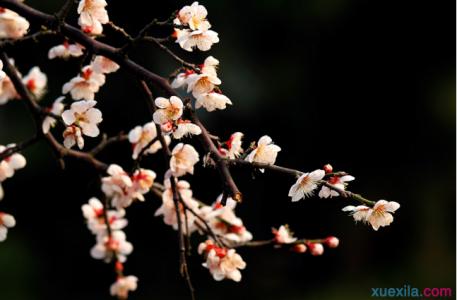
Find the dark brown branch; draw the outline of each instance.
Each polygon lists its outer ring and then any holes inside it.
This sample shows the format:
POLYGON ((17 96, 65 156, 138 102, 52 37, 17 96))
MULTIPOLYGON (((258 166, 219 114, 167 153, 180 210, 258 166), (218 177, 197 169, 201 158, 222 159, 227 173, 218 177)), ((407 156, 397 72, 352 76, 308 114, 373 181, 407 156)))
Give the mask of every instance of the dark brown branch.
POLYGON ((125 141, 128 140, 128 136, 126 134, 120 133, 120 134, 108 138, 108 137, 105 133, 102 137, 102 141, 96 146, 91 150, 87 153, 93 156, 95 156, 105 149, 107 147, 112 144, 125 141))
POLYGON ((30 139, 22 142, 12 147, 9 147, 2 152, 0 154, 0 162, 4 159, 14 154, 15 153, 19 152, 34 144, 40 140, 40 138, 39 136, 35 136, 30 139))

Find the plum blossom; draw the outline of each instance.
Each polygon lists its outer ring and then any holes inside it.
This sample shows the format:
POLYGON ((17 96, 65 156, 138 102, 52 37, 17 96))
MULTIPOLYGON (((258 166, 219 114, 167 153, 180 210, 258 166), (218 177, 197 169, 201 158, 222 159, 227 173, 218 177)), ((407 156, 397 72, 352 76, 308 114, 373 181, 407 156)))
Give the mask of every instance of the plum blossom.
POLYGON ((294 235, 290 232, 290 231, 289 227, 286 225, 281 225, 278 230, 274 228, 273 227, 272 232, 274 235, 274 239, 276 243, 281 244, 288 244, 293 243, 298 239, 292 236, 294 235))
MULTIPOLYGON (((157 131, 156 126, 154 122, 149 122, 142 126, 137 126, 130 131, 128 135, 129 142, 132 144, 133 151, 132 156, 133 159, 137 159, 141 151, 151 142, 157 137, 157 131)), ((145 154, 150 148, 144 151, 145 154)))
POLYGON ((213 57, 209 55, 205 60, 200 73, 193 73, 187 76, 187 86, 188 84, 187 92, 191 92, 196 97, 201 94, 211 92, 217 86, 221 84, 221 80, 217 77, 217 66, 219 65, 219 61, 213 57))
POLYGON ((24 18, 13 11, 5 8, 0 8, 0 39, 17 39, 21 38, 26 34, 28 30, 30 25, 28 21, 24 18))
POLYGON ((246 265, 241 256, 237 254, 235 249, 228 249, 219 247, 209 240, 204 243, 201 243, 198 248, 199 254, 206 254, 206 262, 202 265, 207 268, 208 268, 215 281, 220 281, 224 279, 229 279, 238 282, 241 280, 241 274, 240 270, 244 269, 246 265))
POLYGON ((209 224, 215 234, 222 236, 227 245, 234 246, 245 243, 252 240, 253 236, 246 228, 243 224, 242 219, 238 218, 235 213, 235 210, 237 202, 230 197, 227 198, 225 206, 221 204, 222 198, 221 194, 215 202, 214 202, 212 206, 204 206, 200 208, 200 214, 209 224))
POLYGON ((110 262, 115 256, 122 263, 126 261, 128 255, 133 251, 133 247, 131 243, 126 241, 126 237, 125 232, 118 230, 112 232, 111 236, 103 234, 101 235, 97 235, 97 241, 96 245, 92 248, 90 252, 92 257, 96 259, 102 259, 106 262, 110 262))
POLYGON ((0 212, 0 242, 4 241, 6 239, 8 231, 8 229, 14 227, 16 224, 15 218, 11 215, 3 212, 0 212))
POLYGON ((382 227, 390 225, 393 221, 393 213, 400 207, 399 203, 393 201, 379 200, 375 204, 372 208, 362 205, 358 206, 347 206, 343 208, 343 211, 347 211, 351 213, 355 221, 362 221, 370 224, 375 231, 382 227))
POLYGON ((222 110, 226 109, 227 104, 228 105, 232 105, 232 103, 230 99, 226 96, 217 92, 212 91, 212 92, 205 93, 199 94, 196 97, 196 101, 195 106, 197 109, 201 107, 203 107, 209 112, 211 112, 217 109, 222 110))
POLYGON ((151 170, 141 168, 141 169, 136 170, 131 177, 132 183, 131 193, 133 197, 141 201, 145 200, 143 196, 144 194, 148 193, 153 184, 156 177, 156 173, 151 170))
MULTIPOLYGON (((174 230, 178 230, 178 222, 176 212, 176 208, 173 197, 173 193, 170 182, 171 178, 167 178, 164 183, 165 189, 162 195, 162 205, 155 211, 155 216, 163 216, 164 223, 173 227, 174 230)), ((188 182, 183 180, 176 181, 176 188, 182 200, 187 207, 198 213, 199 211, 199 205, 197 201, 192 198, 192 191, 188 182)), ((196 218, 193 214, 186 210, 180 202, 178 206, 179 209, 182 228, 183 232, 187 232, 187 228, 190 233, 196 230, 195 222, 196 218), (187 226, 185 223, 187 219, 187 226)))
POLYGON ((290 188, 288 196, 291 197, 293 202, 299 201, 300 199, 305 198, 311 196, 318 185, 319 181, 323 179, 325 175, 325 171, 319 169, 309 173, 305 173, 300 176, 295 184, 290 188))
POLYGON ((64 122, 67 126, 76 125, 81 128, 83 134, 90 137, 94 137, 98 136, 100 132, 98 126, 99 123, 102 122, 102 114, 100 110, 94 108, 97 102, 92 100, 87 101, 83 100, 82 101, 74 102, 71 106, 69 110, 65 110, 62 114, 62 118, 64 122))
POLYGON ((172 134, 174 139, 180 139, 188 135, 197 135, 201 134, 201 128, 197 125, 188 120, 178 119, 176 123, 176 126, 172 134))
POLYGON ((197 2, 193 2, 191 6, 185 6, 178 12, 177 17, 174 21, 175 24, 182 25, 187 25, 192 30, 205 30, 209 29, 210 25, 206 18, 208 13, 205 7, 197 2))
MULTIPOLYGON (((105 222, 104 213, 104 205, 98 199, 93 197, 89 200, 88 204, 82 205, 82 209, 83 215, 87 221, 87 225, 90 231, 95 235, 106 234, 107 230, 107 226, 105 222)), ((125 218, 125 212, 124 208, 119 210, 107 210, 107 218, 109 222, 111 230, 120 230, 127 226, 128 222, 125 218)))
MULTIPOLYGON (((60 116, 61 115, 63 111, 65 106, 62 102, 65 98, 63 95, 55 100, 51 108, 47 109, 47 111, 56 116, 60 116)), ((52 127, 54 127, 57 121, 53 116, 46 116, 43 121, 42 126, 42 130, 44 134, 48 133, 52 127)))
POLYGON ((94 72, 91 66, 85 66, 82 70, 81 74, 75 77, 68 82, 63 85, 62 92, 64 94, 70 93, 72 98, 75 100, 79 100, 83 99, 88 100, 94 100, 95 93, 97 93, 102 85, 105 83, 105 75, 98 73, 94 72))
POLYGON ((64 141, 64 146, 69 149, 73 147, 75 145, 77 145, 80 150, 84 147, 84 140, 82 136, 82 132, 80 128, 76 126, 72 125, 66 128, 63 133, 64 141))
POLYGON ((98 35, 103 32, 103 28, 102 24, 105 24, 109 22, 109 17, 106 9, 107 3, 105 0, 80 0, 78 7, 78 14, 80 14, 78 22, 84 32, 94 35, 98 35))
POLYGON ((104 74, 112 73, 117 71, 120 67, 120 66, 111 60, 103 56, 98 56, 97 55, 91 65, 93 70, 95 73, 104 74))
POLYGON ((219 42, 218 33, 212 30, 197 30, 193 31, 185 29, 183 30, 175 29, 176 34, 177 38, 176 41, 180 46, 183 49, 187 51, 192 52, 195 47, 202 51, 207 51, 211 49, 212 45, 219 42))
POLYGON ((158 108, 153 115, 153 119, 156 124, 162 125, 168 122, 172 122, 178 120, 182 116, 183 112, 183 103, 180 98, 172 95, 169 99, 161 97, 155 98, 155 104, 158 108))
POLYGON ((4 61, 0 60, 0 82, 4 80, 7 76, 5 72, 3 70, 3 62, 4 61))
MULTIPOLYGON (((356 178, 350 175, 345 175, 343 176, 333 176, 329 178, 328 183, 329 184, 341 190, 345 190, 348 183, 346 183, 355 179, 356 178)), ((327 198, 337 196, 339 196, 339 193, 337 191, 333 190, 328 187, 324 185, 320 189, 319 193, 319 197, 322 198, 327 198)))
POLYGON ((33 67, 29 72, 22 80, 23 83, 36 98, 39 99, 43 96, 46 90, 47 80, 47 75, 42 72, 41 71, 39 67, 33 67))
POLYGON ((228 149, 228 151, 224 155, 231 159, 235 159, 239 157, 243 152, 242 143, 242 139, 244 135, 243 133, 239 132, 235 132, 230 136, 229 140, 225 143, 228 149))
POLYGON ((57 58, 67 59, 71 57, 78 57, 83 55, 83 51, 84 47, 79 44, 71 44, 67 41, 64 41, 63 44, 52 47, 48 52, 48 58, 51 60, 57 58))
MULTIPOLYGON (((275 163, 278 152, 281 151, 281 148, 273 143, 271 138, 266 135, 259 139, 257 146, 254 150, 252 150, 246 158, 247 161, 252 162, 256 162, 268 164, 273 164, 275 163)), ((265 170, 259 169, 263 172, 265 170)))
POLYGON ((115 282, 111 285, 110 290, 110 294, 119 298, 120 299, 127 299, 129 291, 135 291, 137 288, 138 277, 131 275, 128 276, 126 276, 118 277, 115 282))
MULTIPOLYGON (((12 177, 15 173, 15 171, 24 168, 26 165, 26 160, 24 156, 19 153, 13 153, 12 155, 5 158, 0 162, 0 182, 12 177)), ((10 148, 15 147, 15 144, 10 144, 6 146, 0 145, 0 153, 2 153, 10 148)))
POLYGON ((119 166, 115 164, 112 164, 108 167, 107 172, 109 176, 102 178, 102 190, 108 197, 112 198, 113 205, 119 209, 125 207, 129 206, 133 200, 130 193, 131 187, 134 185, 129 175, 119 166))
POLYGON ((0 105, 5 104, 10 100, 15 99, 19 99, 20 97, 16 90, 14 85, 11 80, 9 76, 5 76, 0 82, 0 105))
POLYGON ((172 156, 170 160, 170 169, 173 174, 173 176, 178 177, 185 175, 186 173, 193 174, 194 170, 194 166, 199 160, 199 154, 192 145, 188 144, 178 143, 172 151, 172 156))

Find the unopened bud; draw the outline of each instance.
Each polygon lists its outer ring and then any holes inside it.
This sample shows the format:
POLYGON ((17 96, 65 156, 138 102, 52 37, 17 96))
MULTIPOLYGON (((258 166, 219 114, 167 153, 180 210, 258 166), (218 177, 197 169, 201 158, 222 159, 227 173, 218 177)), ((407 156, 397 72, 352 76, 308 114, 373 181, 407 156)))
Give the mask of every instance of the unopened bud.
POLYGON ((323 166, 325 173, 332 173, 333 171, 333 167, 329 164, 327 164, 323 166))
POLYGON ((325 239, 325 244, 330 248, 334 248, 338 247, 339 243, 339 239, 333 236, 330 236, 325 239))
POLYGON ((308 246, 310 250, 310 253, 314 256, 318 256, 323 254, 324 250, 324 248, 322 244, 320 243, 309 243, 308 246))
POLYGON ((307 248, 305 244, 297 244, 292 247, 292 251, 296 252, 297 253, 302 253, 306 252, 307 248))

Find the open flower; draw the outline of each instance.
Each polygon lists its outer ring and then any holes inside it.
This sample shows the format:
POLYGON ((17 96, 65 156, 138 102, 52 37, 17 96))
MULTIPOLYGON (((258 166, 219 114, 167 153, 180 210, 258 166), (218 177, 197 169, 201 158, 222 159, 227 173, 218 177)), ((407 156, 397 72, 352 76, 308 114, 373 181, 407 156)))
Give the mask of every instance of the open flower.
MULTIPOLYGON (((19 99, 20 97, 16 90, 14 85, 11 80, 9 76, 8 76, 2 71, 1 70, 0 91, 0 105, 5 104, 10 100, 15 99, 19 99)), ((10 60, 12 64, 14 64, 14 60, 10 60)), ((3 68, 3 61, 1 64, 2 70, 3 68)))
POLYGON ((246 265, 241 256, 237 254, 235 249, 229 249, 221 248, 213 244, 212 241, 208 241, 199 245, 199 253, 206 255, 206 262, 202 265, 207 268, 208 268, 215 281, 220 281, 224 279, 229 279, 238 282, 240 281, 242 276, 240 270, 244 269, 246 265))
POLYGON ((91 65, 94 72, 102 74, 106 74, 116 72, 120 67, 120 66, 111 60, 103 56, 97 55, 91 65))
POLYGON ((282 225, 277 229, 273 228, 272 231, 274 235, 275 242, 279 244, 289 244, 294 242, 298 239, 292 236, 294 235, 290 232, 288 225, 282 225))
MULTIPOLYGON (((157 137, 157 131, 156 126, 154 122, 149 122, 142 126, 137 126, 130 131, 128 135, 129 142, 132 144, 133 151, 132 158, 137 159, 140 152, 151 142, 157 137)), ((146 150, 143 152, 145 153, 148 151, 146 150)))
POLYGON ((17 39, 22 38, 26 34, 28 30, 30 25, 28 21, 24 18, 19 15, 15 12, 4 8, 0 8, 0 39, 17 39))
POLYGON ((82 129, 82 133, 90 137, 94 137, 98 136, 100 132, 98 126, 98 125, 102 120, 102 114, 100 110, 94 108, 97 102, 92 100, 87 101, 84 100, 72 103, 70 110, 65 110, 62 114, 62 118, 65 124, 69 126, 72 125, 77 125, 82 129))
POLYGON ((197 30, 193 31, 185 29, 183 30, 175 29, 177 37, 176 41, 181 47, 183 49, 187 51, 192 52, 195 47, 202 51, 207 51, 211 49, 212 45, 219 42, 218 33, 212 30, 197 30))
MULTIPOLYGON (((102 203, 96 198, 91 198, 88 203, 82 206, 82 211, 87 223, 88 228, 93 234, 98 235, 105 234, 107 231, 107 227, 104 216, 104 207, 102 203)), ((125 218, 125 212, 124 208, 119 210, 106 210, 107 218, 109 222, 111 230, 120 230, 127 226, 128 222, 125 218)))
POLYGON ((232 103, 230 99, 226 96, 217 92, 211 91, 213 92, 198 94, 196 97, 196 101, 195 106, 197 109, 201 107, 203 107, 209 112, 211 112, 217 109, 221 110, 225 109, 227 105, 232 105, 232 103))
POLYGON ((0 60, 0 82, 4 80, 7 76, 5 72, 3 70, 3 62, 4 61, 0 60))
POLYGON ((205 7, 197 2, 193 2, 191 6, 185 6, 178 12, 177 17, 174 21, 175 24, 182 25, 188 25, 190 29, 195 30, 205 30, 209 29, 210 25, 206 18, 208 13, 205 7))
POLYGON ((187 78, 188 89, 187 90, 188 92, 192 91, 192 94, 196 97, 202 94, 211 92, 216 86, 221 84, 221 80, 217 76, 216 70, 219 63, 219 61, 211 56, 206 58, 202 67, 200 73, 194 73, 190 74, 187 78))
POLYGON ((393 213, 400 207, 399 203, 393 201, 379 200, 372 208, 362 205, 356 207, 354 206, 346 206, 342 211, 350 211, 355 221, 362 221, 366 223, 370 223, 373 229, 376 231, 381 227, 390 225, 393 221, 393 213))
POLYGON ((68 82, 63 85, 62 92, 64 94, 70 93, 72 98, 75 100, 85 99, 86 100, 94 100, 95 93, 97 93, 102 85, 105 83, 105 75, 98 73, 94 72, 91 66, 85 66, 82 70, 81 74, 75 77, 68 82))
POLYGON ((64 130, 63 134, 64 140, 64 146, 69 149, 73 147, 75 145, 77 145, 80 150, 84 147, 84 139, 83 139, 81 130, 79 127, 72 125, 73 126, 69 126, 64 130))
MULTIPOLYGON (((55 100, 52 106, 48 111, 52 114, 57 116, 61 115, 63 111, 65 106, 62 102, 63 101, 65 97, 61 96, 55 100)), ((47 134, 50 130, 50 128, 54 127, 57 121, 54 117, 50 116, 46 116, 43 121, 42 126, 42 130, 44 134, 47 134)))
MULTIPOLYGON (((0 182, 12 177, 15 173, 15 171, 24 168, 26 165, 26 160, 24 156, 19 153, 13 153, 12 155, 5 158, 1 161, 0 162, 0 182)), ((15 144, 10 144, 6 146, 0 145, 0 153, 2 153, 10 148, 15 147, 15 144)))
POLYGON ((172 156, 170 160, 170 169, 173 174, 173 176, 178 177, 185 175, 186 173, 193 174, 194 170, 194 166, 199 160, 199 155, 192 145, 180 143, 173 148, 172 152, 172 156))
POLYGON ((105 24, 109 22, 108 14, 106 9, 107 3, 105 0, 81 0, 79 3, 78 10, 77 10, 80 15, 78 20, 78 24, 80 25, 84 32, 95 35, 101 34, 103 30, 102 24, 105 24))
MULTIPOLYGON (((265 135, 259 139, 257 146, 254 150, 252 150, 246 158, 247 161, 252 162, 256 162, 268 164, 274 164, 278 153, 282 149, 278 146, 273 144, 272 140, 269 136, 265 135)), ((265 170, 261 169, 262 173, 265 170)))
POLYGON ((107 172, 109 176, 102 178, 102 190, 106 196, 111 198, 113 206, 119 209, 129 206, 133 200, 132 196, 130 192, 133 185, 133 183, 129 175, 119 166, 115 164, 111 164, 108 168, 107 172))
POLYGON ((0 212, 0 242, 4 241, 6 239, 8 231, 8 229, 14 227, 16 224, 15 218, 11 215, 6 213, 0 212))
POLYGON ((144 201, 144 199, 143 195, 149 192, 149 191, 153 184, 156 177, 156 173, 151 170, 141 168, 135 171, 131 178, 132 182, 132 190, 133 188, 132 194, 138 199, 142 201, 144 201))
POLYGON ((67 59, 71 57, 78 57, 83 55, 83 50, 84 48, 79 44, 71 44, 67 41, 64 41, 63 44, 52 47, 48 52, 48 58, 51 59, 58 58, 67 59))
POLYGON ((46 90, 47 80, 47 75, 42 72, 41 71, 39 67, 33 67, 29 72, 22 80, 23 83, 36 98, 39 99, 43 96, 46 90))
MULTIPOLYGON (((343 176, 331 176, 327 183, 339 189, 344 191, 345 190, 348 183, 346 183, 355 179, 356 178, 350 175, 345 175, 343 176)), ((337 196, 339 196, 339 193, 337 191, 333 190, 328 187, 324 185, 323 185, 319 193, 319 197, 322 198, 327 198, 337 196)))
POLYGON ((118 230, 112 232, 111 236, 107 235, 98 235, 96 245, 92 248, 90 252, 92 257, 96 259, 102 259, 106 262, 110 262, 114 256, 122 263, 126 261, 128 255, 133 251, 133 247, 131 243, 126 241, 126 237, 125 232, 118 230))
POLYGON ((171 121, 176 121, 182 116, 183 112, 183 103, 180 98, 172 95, 169 99, 161 97, 155 98, 155 104, 158 108, 153 115, 153 119, 155 123, 161 125, 171 121))
POLYGON ((188 120, 178 119, 176 123, 176 128, 174 129, 172 134, 174 139, 180 139, 188 135, 197 135, 201 134, 201 128, 197 125, 188 120))
POLYGON ((137 288, 138 277, 131 275, 129 276, 118 277, 115 282, 111 285, 110 290, 110 294, 119 298, 120 299, 127 299, 129 291, 135 291, 137 288))
POLYGON ((314 191, 317 187, 319 181, 323 179, 325 175, 325 171, 319 169, 309 173, 305 173, 299 177, 296 183, 290 188, 288 196, 291 197, 293 202, 299 201, 300 199, 308 197, 312 195, 314 191))

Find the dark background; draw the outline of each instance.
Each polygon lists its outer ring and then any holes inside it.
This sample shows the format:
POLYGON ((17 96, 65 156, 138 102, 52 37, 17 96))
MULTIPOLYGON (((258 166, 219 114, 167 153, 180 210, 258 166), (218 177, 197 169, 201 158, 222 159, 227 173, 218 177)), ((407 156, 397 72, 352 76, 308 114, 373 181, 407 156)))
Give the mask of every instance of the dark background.
MULTIPOLYGON (((282 149, 276 163, 308 171, 330 163, 338 170, 345 170, 356 177, 350 188, 373 200, 384 199, 400 202, 401 206, 392 225, 375 232, 368 226, 354 223, 340 208, 352 203, 339 198, 320 200, 316 198, 290 203, 287 192, 294 179, 267 172, 253 180, 250 173, 237 171, 233 173, 246 199, 237 211, 257 239, 270 238, 270 227, 288 223, 298 236, 311 238, 335 235, 341 239, 340 248, 327 250, 321 258, 265 248, 239 250, 248 265, 241 283, 213 281, 197 254, 190 259, 191 271, 199 299, 369 299, 372 287, 452 287, 455 293, 455 34, 455 3, 451 1, 361 1, 348 0, 264 1, 209 1, 202 1, 209 11, 209 19, 222 40, 209 52, 188 54, 172 45, 181 56, 199 63, 209 54, 221 60, 222 89, 235 103, 228 110, 211 113, 198 111, 212 132, 226 138, 233 131, 244 131, 246 143, 268 133, 282 149)), ((17 218, 17 227, 11 230, 7 241, 0 244, 0 299, 16 300, 67 299, 110 299, 108 289, 114 278, 111 267, 90 257, 89 250, 95 242, 84 223, 79 207, 99 191, 93 170, 84 164, 68 161, 65 173, 60 170, 47 146, 40 144, 24 151, 29 165, 3 184, 6 195, 0 207, 17 218)), ((129 225, 126 232, 135 249, 128 259, 125 273, 139 276, 139 288, 130 299, 182 299, 188 296, 187 288, 179 276, 176 233, 153 215, 161 201, 150 194, 145 203, 138 203, 128 209, 129 225)), ((108 77, 108 81, 96 98, 104 114, 102 130, 112 135, 149 121, 147 110, 135 79, 120 71, 108 77)), ((60 40, 49 38, 41 45, 29 43, 9 51, 24 74, 36 63, 49 75, 49 90, 42 103, 49 104, 60 95, 61 86, 78 72, 78 62, 47 61, 47 50, 60 40)), ((191 2, 177 1, 145 2, 139 1, 110 1, 108 8, 112 20, 133 34, 153 18, 167 19, 171 12, 191 2)), ((33 123, 21 102, 16 100, 0 109, 0 143, 23 141, 33 134, 33 123)), ((157 73, 169 75, 178 65, 152 45, 143 45, 130 56, 157 73)), ((214 171, 199 167, 191 181, 196 196, 210 204, 221 190, 214 171)), ((103 160, 120 163, 127 169, 131 166, 129 146, 125 144, 110 149, 101 156, 103 160)), ((27 4, 50 13, 56 11, 63 1, 31 1, 27 4)), ((162 177, 164 163, 158 155, 144 162, 162 177)))

